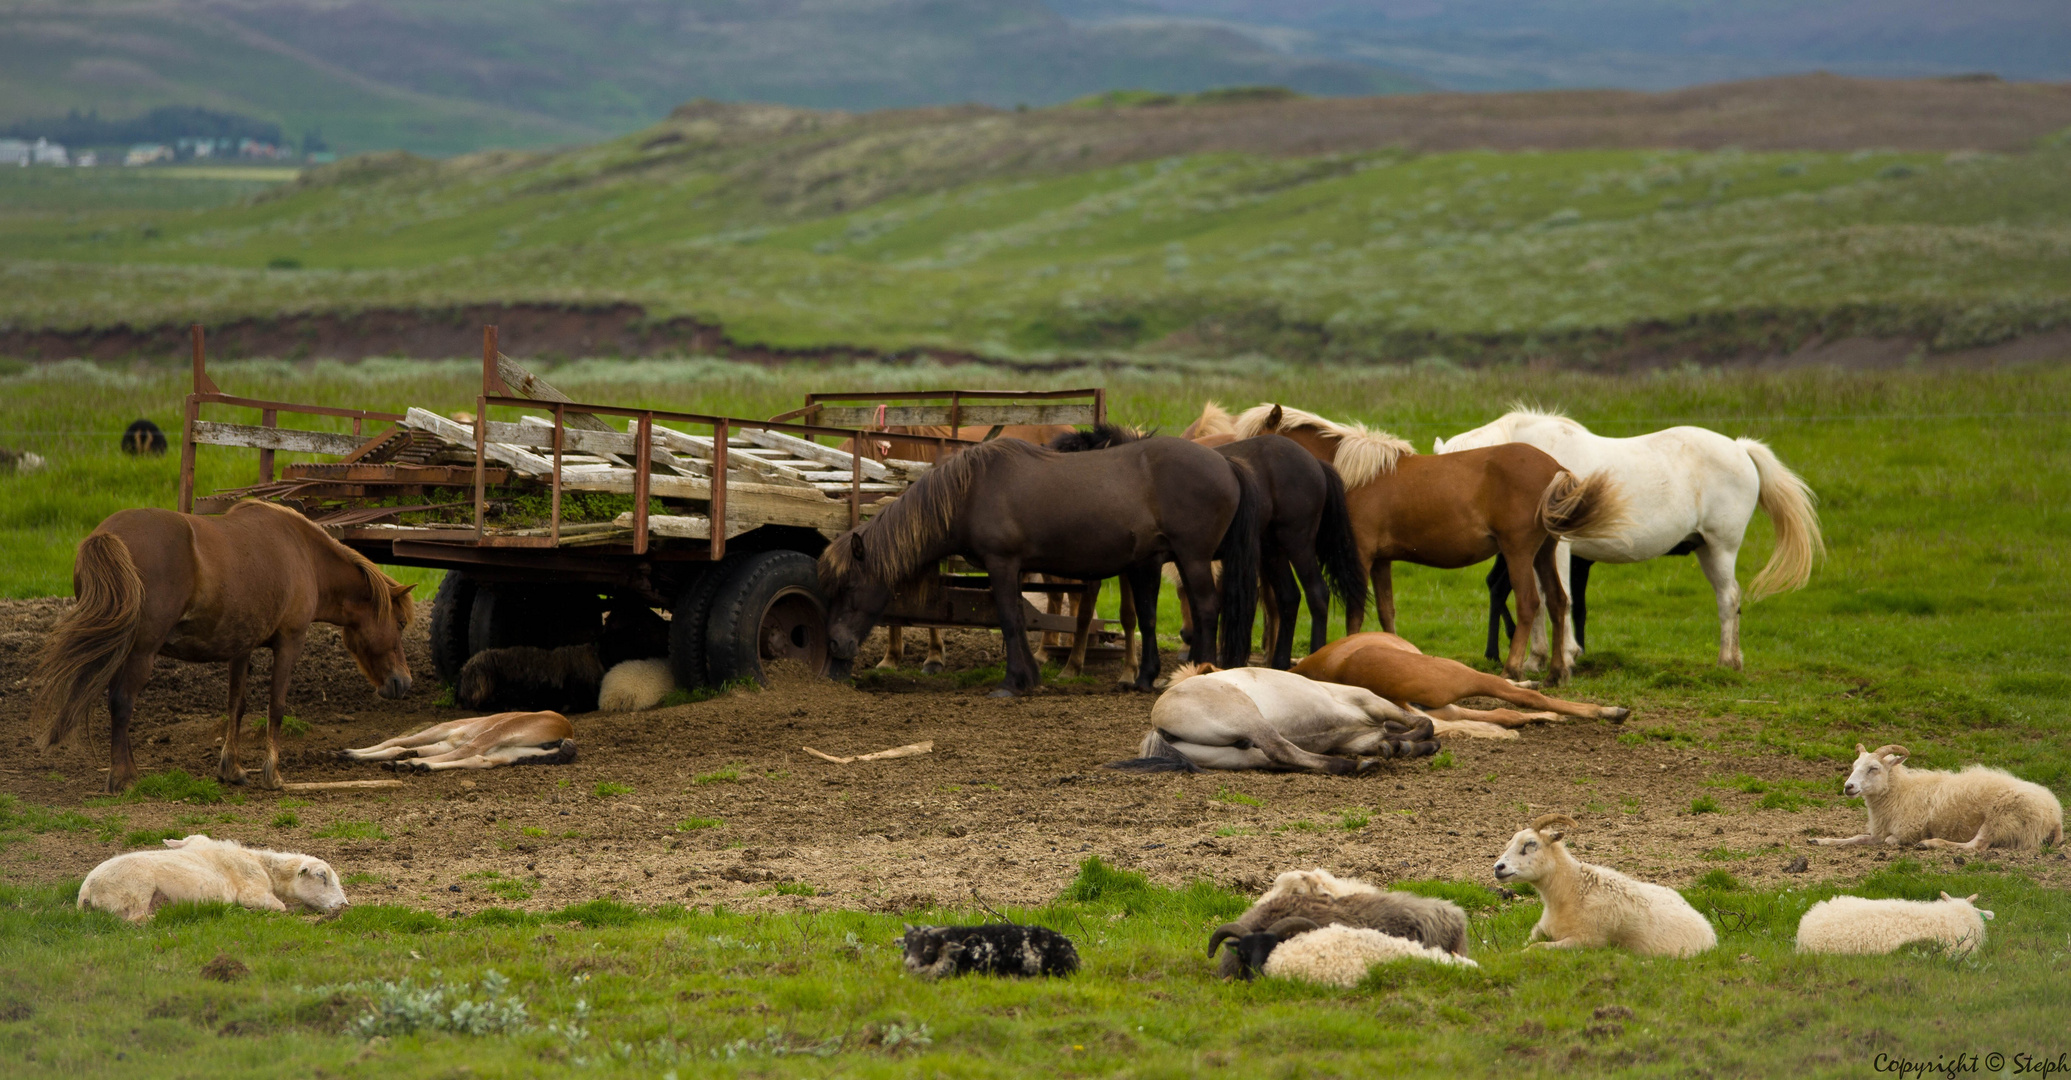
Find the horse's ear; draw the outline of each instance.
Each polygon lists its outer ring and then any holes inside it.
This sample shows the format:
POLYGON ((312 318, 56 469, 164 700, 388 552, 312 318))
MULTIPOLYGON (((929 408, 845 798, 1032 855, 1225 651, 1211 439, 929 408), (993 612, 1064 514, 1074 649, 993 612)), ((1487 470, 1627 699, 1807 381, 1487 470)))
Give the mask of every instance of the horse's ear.
POLYGON ((414 583, 396 585, 390 589, 390 594, 392 599, 399 600, 407 596, 418 586, 414 583))
POLYGON ((1283 420, 1283 407, 1276 403, 1261 429, 1266 432, 1277 431, 1283 420))
POLYGON ((864 541, 860 533, 852 532, 850 536, 850 548, 853 561, 859 565, 865 563, 866 551, 864 541))
POLYGON ((1445 440, 1441 437, 1435 437, 1433 445, 1433 454, 1441 454, 1445 452, 1445 440))

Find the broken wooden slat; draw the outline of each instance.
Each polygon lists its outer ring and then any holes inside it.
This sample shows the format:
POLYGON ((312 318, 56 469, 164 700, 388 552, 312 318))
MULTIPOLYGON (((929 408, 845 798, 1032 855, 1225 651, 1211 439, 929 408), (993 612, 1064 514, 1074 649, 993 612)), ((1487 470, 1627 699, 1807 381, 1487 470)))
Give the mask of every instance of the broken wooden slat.
MULTIPOLYGON (((572 403, 572 399, 531 372, 499 352, 497 359, 498 376, 514 396, 555 403, 572 403)), ((599 431, 614 431, 608 423, 593 414, 580 412, 564 413, 565 427, 599 431)))
MULTIPOLYGON (((402 424, 407 427, 431 433, 457 445, 471 450, 474 442, 474 432, 471 426, 463 425, 419 407, 410 407, 402 424)), ((537 476, 549 475, 552 471, 552 461, 517 446, 493 440, 486 442, 484 453, 490 458, 504 462, 519 471, 537 476)))
MULTIPOLYGON (((600 419, 601 430, 580 428, 571 423, 563 427, 563 444, 564 464, 570 451, 596 454, 613 463, 629 467, 634 463, 628 456, 636 454, 636 437, 629 433, 621 433, 600 419)), ((553 444, 553 422, 545 418, 526 415, 515 425, 491 423, 491 438, 516 445, 541 447, 551 451, 553 444), (518 429, 505 436, 498 429, 518 429)), ((666 474, 678 473, 673 456, 664 453, 649 455, 654 469, 666 474)), ((570 413, 563 416, 587 415, 570 413)))
MULTIPOLYGON (((844 470, 852 468, 852 454, 784 433, 760 429, 746 428, 739 431, 740 436, 758 445, 772 449, 787 450, 802 457, 844 470)), ((882 480, 888 477, 886 466, 865 456, 862 467, 864 476, 870 479, 882 480)))
POLYGON ((394 779, 345 780, 344 781, 283 783, 280 790, 292 792, 306 792, 340 790, 380 789, 400 788, 405 786, 402 780, 394 779))
MULTIPOLYGON (((648 515, 649 535, 674 538, 710 540, 710 519, 703 515, 648 515)), ((742 522, 729 515, 726 532, 729 539, 758 527, 763 522, 742 522)), ((613 524, 630 532, 633 526, 631 512, 619 514, 613 524)))
MULTIPOLYGON (((1090 425, 1095 421, 1092 404, 971 404, 963 404, 958 411, 957 423, 963 426, 1016 425, 1090 425)), ((945 405, 889 405, 880 412, 878 407, 821 406, 815 421, 819 426, 873 430, 886 427, 945 426, 950 423, 950 408, 945 405)))
POLYGON ((201 421, 193 423, 194 442, 204 444, 341 456, 350 455, 359 449, 367 440, 346 434, 201 421))
POLYGON ((810 747, 802 747, 803 751, 823 760, 838 764, 847 764, 855 762, 894 759, 930 753, 933 747, 932 740, 864 754, 846 757, 839 757, 827 754, 810 747))

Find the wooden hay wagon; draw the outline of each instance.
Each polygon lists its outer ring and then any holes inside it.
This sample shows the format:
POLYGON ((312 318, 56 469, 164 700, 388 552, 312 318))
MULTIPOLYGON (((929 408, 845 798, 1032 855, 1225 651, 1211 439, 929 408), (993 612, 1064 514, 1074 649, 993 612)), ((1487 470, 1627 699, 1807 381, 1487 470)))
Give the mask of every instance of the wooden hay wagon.
MULTIPOLYGON (((441 678, 450 683, 470 656, 485 649, 521 645, 552 647, 594 640, 615 603, 668 611, 671 661, 679 684, 689 687, 763 676, 764 664, 786 658, 823 673, 831 666, 815 560, 828 541, 895 498, 940 456, 976 442, 947 435, 889 434, 885 427, 984 427, 987 438, 1009 424, 1091 424, 1105 418, 1101 390, 809 395, 803 408, 764 420, 576 402, 498 351, 496 327, 485 327, 481 387, 472 414, 444 415, 418 407, 401 414, 250 399, 221 392, 207 374, 202 327, 193 327, 193 387, 185 402, 180 478, 182 511, 218 513, 240 498, 260 498, 292 507, 377 563, 446 570, 429 609, 433 660, 441 678), (201 445, 257 449, 258 483, 196 497, 194 463, 201 445), (350 432, 299 430, 278 425, 281 413, 348 419, 350 432), (259 410, 259 425, 224 423, 202 418, 209 405, 259 410), (334 459, 274 467, 280 451, 334 459)), ((886 623, 925 627, 997 627, 996 610, 983 578, 952 564, 911 582, 887 613, 886 623)), ((1076 620, 1028 607, 1029 629, 1071 633, 1076 620)), ((1030 592, 1081 593, 1089 583, 1029 584, 1030 592)))

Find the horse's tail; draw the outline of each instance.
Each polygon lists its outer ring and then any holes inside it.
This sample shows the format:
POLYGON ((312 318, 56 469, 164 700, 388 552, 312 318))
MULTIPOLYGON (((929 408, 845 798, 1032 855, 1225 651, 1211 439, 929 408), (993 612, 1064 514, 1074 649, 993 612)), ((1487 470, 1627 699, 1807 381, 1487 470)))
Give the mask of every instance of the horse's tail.
POLYGON ((1776 533, 1776 545, 1769 561, 1750 583, 1749 598, 1753 602, 1775 593, 1801 588, 1807 583, 1814 561, 1824 554, 1823 540, 1814 502, 1814 494, 1801 477, 1788 467, 1761 441, 1745 437, 1735 441, 1754 462, 1760 478, 1759 507, 1771 517, 1776 533))
POLYGON ((1562 469, 1541 494, 1538 516, 1542 529, 1556 536, 1590 538, 1609 534, 1628 522, 1625 499, 1606 472, 1598 472, 1579 479, 1572 473, 1562 469))
POLYGON ((1105 767, 1121 771, 1140 772, 1200 772, 1201 768, 1173 746, 1164 732, 1154 727, 1144 738, 1137 758, 1120 760, 1108 763, 1105 767))
MULTIPOLYGON (((1218 651, 1222 668, 1241 668, 1249 664, 1261 569, 1260 552, 1264 503, 1259 480, 1247 462, 1229 461, 1241 489, 1238 506, 1215 557, 1222 563, 1221 592, 1221 619, 1218 636, 1218 651)), ((1196 625, 1197 634, 1204 629, 1196 625)))
POLYGON ((144 583, 123 540, 110 533, 94 533, 81 543, 75 559, 75 603, 54 628, 40 653, 31 686, 31 722, 43 724, 35 740, 39 750, 64 741, 86 720, 95 700, 102 696, 130 655, 143 606, 144 583))
POLYGON ((1317 553, 1333 594, 1341 604, 1348 619, 1364 616, 1367 590, 1367 579, 1350 519, 1342 477, 1330 464, 1319 462, 1326 479, 1326 496, 1316 540, 1317 553))

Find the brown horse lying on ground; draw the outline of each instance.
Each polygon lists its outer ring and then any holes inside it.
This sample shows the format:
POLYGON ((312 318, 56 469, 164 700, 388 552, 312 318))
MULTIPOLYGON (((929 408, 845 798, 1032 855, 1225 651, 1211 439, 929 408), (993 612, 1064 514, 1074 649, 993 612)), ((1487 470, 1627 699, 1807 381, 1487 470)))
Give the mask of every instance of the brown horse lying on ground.
POLYGON ((400 639, 412 616, 411 592, 290 508, 245 500, 218 518, 134 508, 111 515, 80 546, 75 561, 75 602, 45 643, 32 682, 31 722, 40 723, 39 749, 64 740, 87 719, 94 699, 105 693, 111 715, 111 762, 107 791, 122 791, 138 777, 127 733, 135 702, 159 654, 191 662, 229 662, 229 703, 217 774, 224 782, 245 783, 238 750, 249 657, 259 647, 273 650, 267 745, 260 785, 278 789, 279 740, 291 675, 312 621, 341 625, 344 644, 381 697, 402 698, 412 686, 400 639))
POLYGON ((1394 634, 1369 632, 1344 636, 1293 666, 1293 672, 1319 681, 1362 687, 1400 707, 1414 707, 1437 719, 1483 721, 1513 728, 1535 720, 1552 720, 1555 714, 1624 722, 1630 710, 1552 698, 1526 686, 1476 670, 1451 659, 1424 655, 1412 644, 1394 634), (1540 711, 1528 713, 1508 709, 1469 710, 1452 703, 1471 696, 1493 697, 1540 711))
POLYGON ((557 712, 509 712, 436 724, 412 734, 393 738, 371 747, 338 751, 340 759, 389 762, 409 758, 386 767, 423 772, 453 769, 483 769, 519 763, 560 764, 575 760, 577 749, 569 719, 557 712))
MULTIPOLYGON (((1541 450, 1518 443, 1419 457, 1405 441, 1358 424, 1339 424, 1299 410, 1264 403, 1245 411, 1237 420, 1237 434, 1248 438, 1271 430, 1295 440, 1320 459, 1334 464, 1342 477, 1362 563, 1370 566, 1377 611, 1383 631, 1396 632, 1391 566, 1395 559, 1445 569, 1463 568, 1501 554, 1517 595, 1520 625, 1533 625, 1543 598, 1563 640, 1553 643, 1549 683, 1560 684, 1569 673, 1564 634, 1568 601, 1554 568, 1554 553, 1561 536, 1592 537, 1615 530, 1624 520, 1624 499, 1601 472, 1579 480, 1541 450)), ((1528 638, 1514 639, 1504 674, 1518 678, 1531 658, 1528 638)), ((1347 631, 1356 634, 1363 624, 1363 613, 1348 612, 1347 631)))

